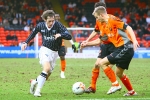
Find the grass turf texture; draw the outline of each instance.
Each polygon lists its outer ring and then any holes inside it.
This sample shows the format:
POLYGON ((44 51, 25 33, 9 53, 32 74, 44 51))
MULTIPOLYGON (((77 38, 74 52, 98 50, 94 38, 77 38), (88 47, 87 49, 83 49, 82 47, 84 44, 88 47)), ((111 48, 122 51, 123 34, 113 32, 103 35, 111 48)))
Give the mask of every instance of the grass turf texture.
MULTIPOLYGON (((87 87, 89 86, 91 77, 91 71, 95 62, 96 59, 66 59, 67 63, 67 66, 65 74, 66 75, 66 79, 61 79, 60 76, 60 61, 58 58, 54 71, 48 81, 46 81, 45 85, 42 90, 42 97, 35 97, 29 93, 29 86, 30 88, 29 80, 37 77, 40 73, 42 69, 41 68, 38 62, 38 59, 31 59, 28 58, 24 59, 0 59, 0 100, 90 100, 134 100, 150 100, 150 59, 133 59, 130 66, 129 70, 125 72, 130 79, 132 84, 134 88, 138 94, 138 96, 128 97, 123 97, 123 94, 127 92, 126 88, 123 85, 119 79, 118 79, 120 83, 122 86, 122 90, 110 95, 107 95, 106 93, 110 87, 110 83, 102 70, 100 71, 100 75, 97 84, 97 90, 95 94, 88 94, 76 95, 72 93, 72 86, 75 82, 79 81, 83 82, 86 86, 87 87)), ((115 66, 113 68, 115 71, 115 66)))

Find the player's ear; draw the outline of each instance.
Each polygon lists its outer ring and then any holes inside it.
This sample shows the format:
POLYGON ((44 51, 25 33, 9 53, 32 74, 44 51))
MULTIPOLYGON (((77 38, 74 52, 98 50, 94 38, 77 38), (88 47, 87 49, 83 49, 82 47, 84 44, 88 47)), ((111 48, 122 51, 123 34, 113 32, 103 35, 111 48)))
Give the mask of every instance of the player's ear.
POLYGON ((98 15, 101 17, 103 17, 103 14, 98 15))

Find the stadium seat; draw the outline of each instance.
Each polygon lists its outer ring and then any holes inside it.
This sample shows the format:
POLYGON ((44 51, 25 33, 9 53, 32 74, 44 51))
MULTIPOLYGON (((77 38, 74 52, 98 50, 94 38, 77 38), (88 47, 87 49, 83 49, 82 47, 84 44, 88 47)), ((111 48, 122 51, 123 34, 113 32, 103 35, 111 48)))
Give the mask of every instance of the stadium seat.
POLYGON ((40 16, 37 15, 36 17, 35 15, 35 19, 38 20, 40 19, 40 16))
POLYGON ((85 38, 83 37, 77 37, 75 38, 76 42, 81 42, 85 40, 85 38))
POLYGON ((2 27, 0 27, 0 31, 4 31, 4 28, 2 27))
POLYGON ((25 41, 26 39, 25 35, 24 37, 23 35, 21 38, 22 41, 25 41))
POLYGON ((3 33, 5 32, 1 32, 0 35, 1 37, 5 37, 6 39, 6 35, 8 35, 3 33))
POLYGON ((7 35, 9 32, 10 31, 5 31, 3 32, 7 35))
POLYGON ((14 31, 13 30, 9 32, 11 33, 9 34, 14 35, 14 31))
POLYGON ((10 46, 10 44, 8 43, 3 43, 4 46, 10 46))
POLYGON ((4 31, 0 31, 0 35, 3 34, 5 34, 4 31))
POLYGON ((63 4, 63 7, 62 5, 64 12, 66 12, 67 6, 67 4, 63 4))

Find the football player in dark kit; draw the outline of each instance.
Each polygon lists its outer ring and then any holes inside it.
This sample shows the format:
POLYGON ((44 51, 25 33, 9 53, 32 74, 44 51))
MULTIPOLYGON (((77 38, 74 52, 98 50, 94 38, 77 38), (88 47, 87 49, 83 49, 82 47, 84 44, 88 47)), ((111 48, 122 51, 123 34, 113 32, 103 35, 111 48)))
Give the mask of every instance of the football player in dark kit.
POLYGON ((58 55, 58 51, 60 48, 62 44, 62 40, 64 39, 67 40, 71 40, 72 38, 72 37, 68 31, 59 21, 55 21, 55 14, 53 10, 45 10, 41 16, 44 21, 45 22, 42 22, 38 23, 29 36, 23 44, 22 43, 21 49, 24 50, 26 49, 27 45, 35 36, 38 32, 40 32, 42 36, 42 45, 39 51, 39 56, 40 64, 42 65, 43 69, 39 76, 34 80, 31 81, 30 92, 32 94, 37 97, 40 97, 41 95, 41 90, 46 80, 47 76, 51 74, 55 66, 55 63, 57 59, 58 55), (36 86, 36 90, 35 88, 36 86))

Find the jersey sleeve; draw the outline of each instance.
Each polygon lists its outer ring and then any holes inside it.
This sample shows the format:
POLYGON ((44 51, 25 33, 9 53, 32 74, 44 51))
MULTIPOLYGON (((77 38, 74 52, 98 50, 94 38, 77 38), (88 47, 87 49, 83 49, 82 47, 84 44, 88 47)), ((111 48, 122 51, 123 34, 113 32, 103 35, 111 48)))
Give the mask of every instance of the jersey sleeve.
POLYGON ((40 33, 40 28, 39 23, 32 31, 28 37, 25 42, 28 44, 35 36, 39 31, 40 33))
POLYGON ((60 23, 58 21, 58 33, 62 34, 61 35, 61 37, 62 39, 71 40, 72 38, 71 34, 70 34, 66 28, 67 27, 65 27, 60 23))
POLYGON ((97 20, 95 26, 94 31, 96 32, 100 32, 100 30, 98 26, 98 24, 97 20))
POLYGON ((128 25, 118 18, 116 16, 112 21, 111 19, 111 23, 114 25, 112 26, 118 28, 122 30, 126 30, 126 28, 128 25))

